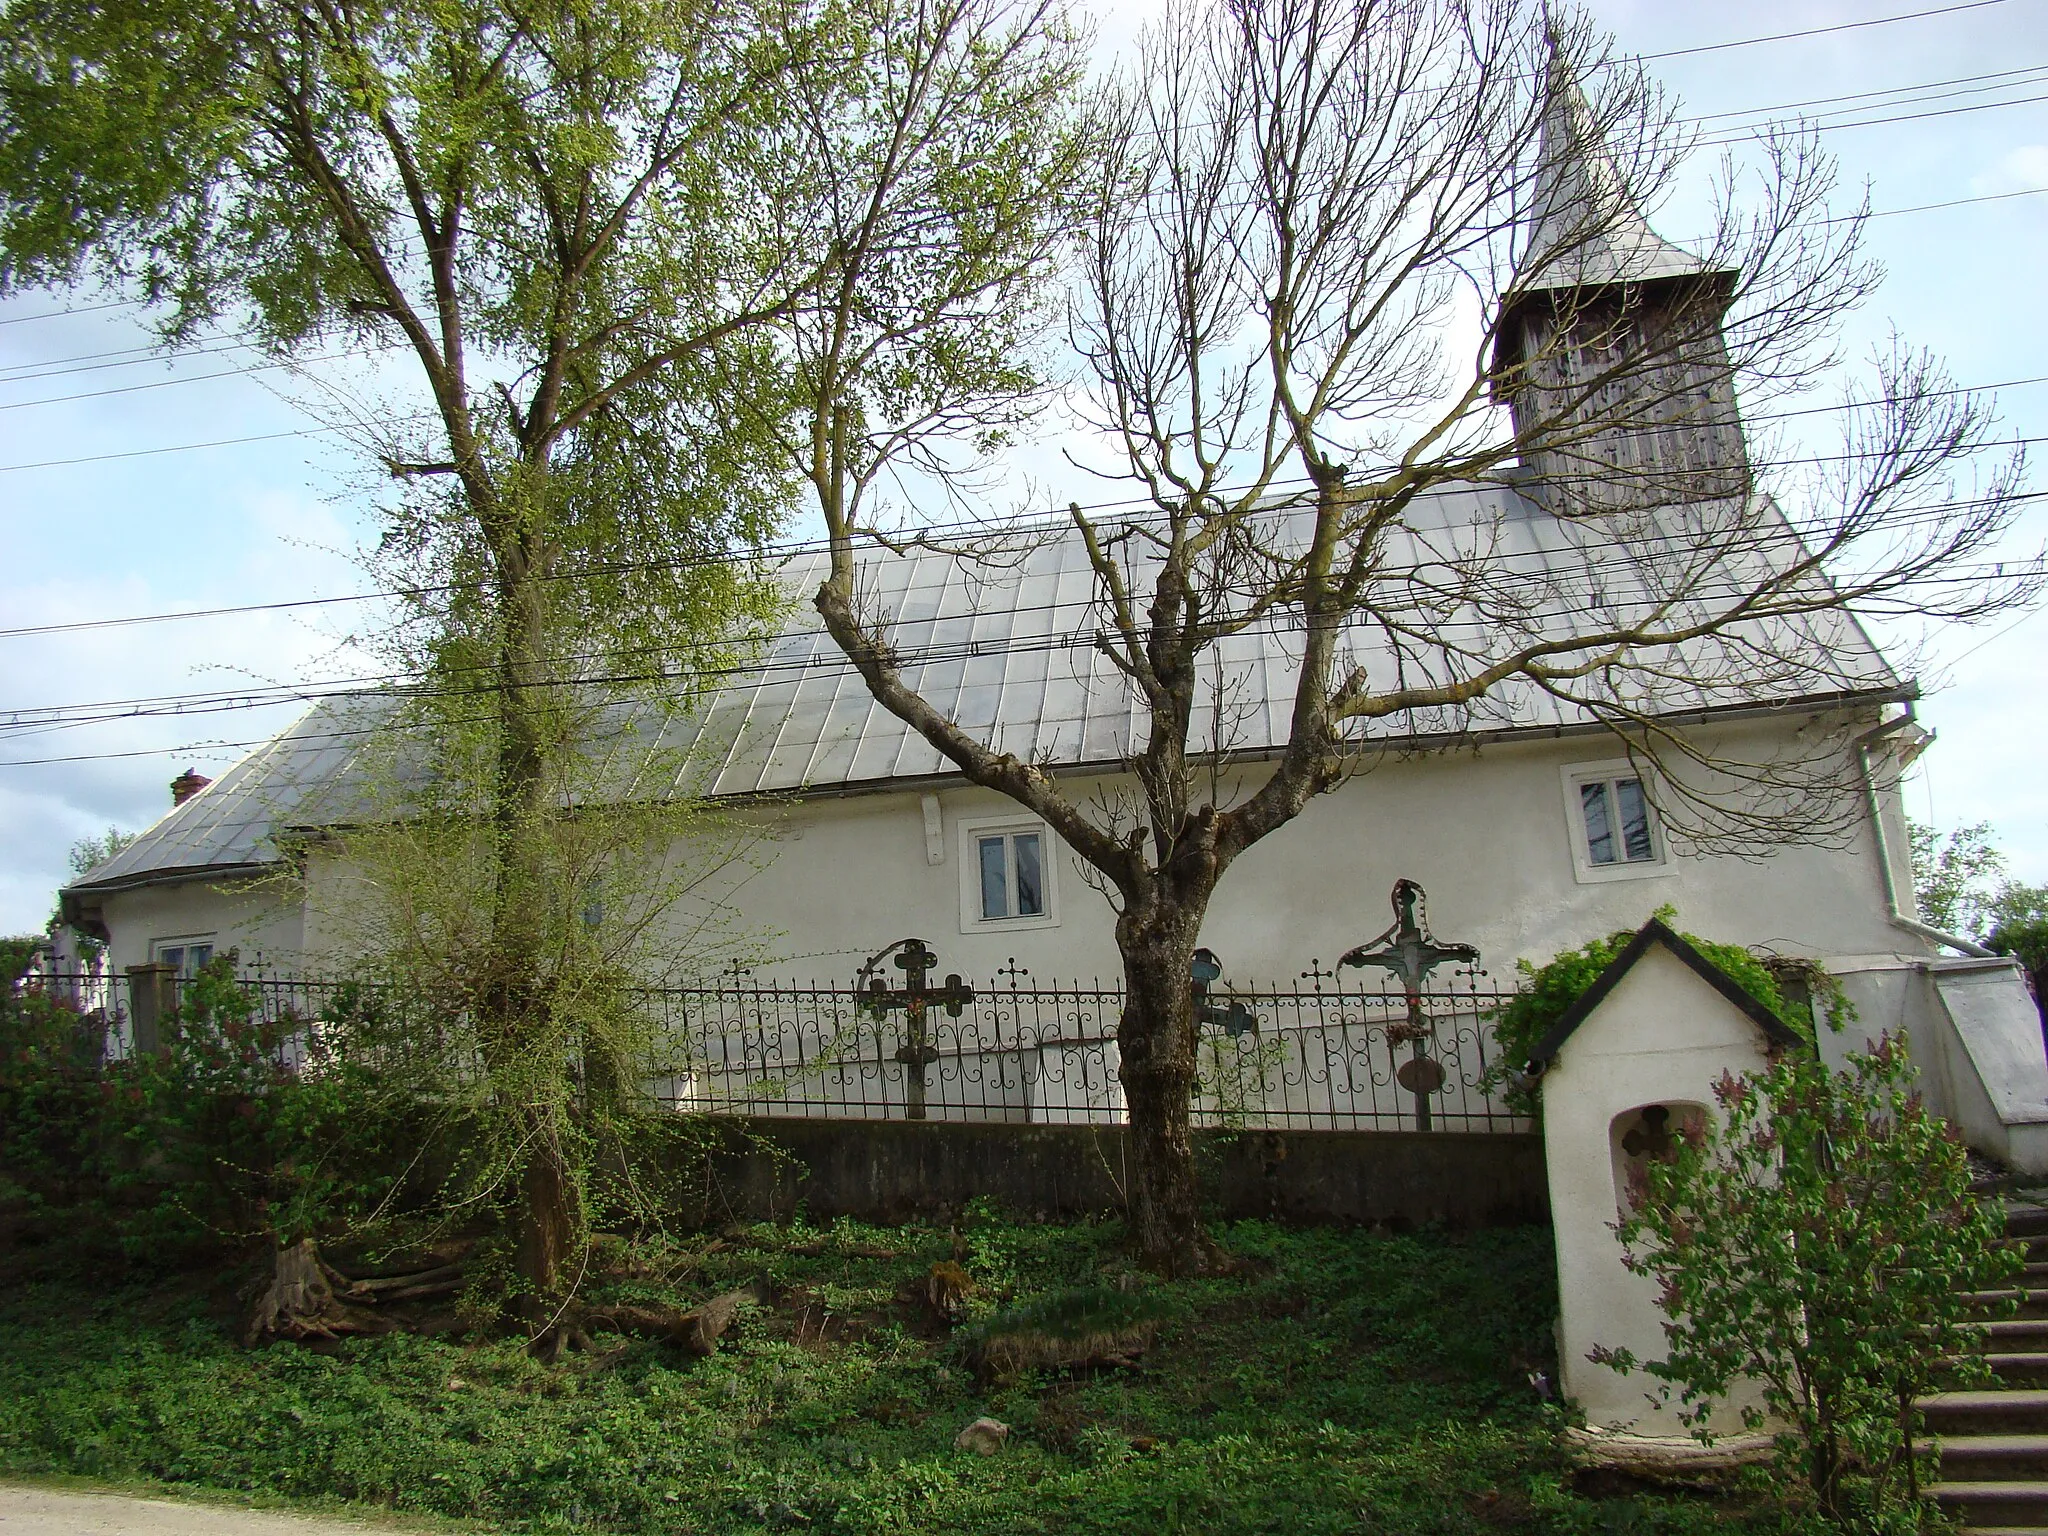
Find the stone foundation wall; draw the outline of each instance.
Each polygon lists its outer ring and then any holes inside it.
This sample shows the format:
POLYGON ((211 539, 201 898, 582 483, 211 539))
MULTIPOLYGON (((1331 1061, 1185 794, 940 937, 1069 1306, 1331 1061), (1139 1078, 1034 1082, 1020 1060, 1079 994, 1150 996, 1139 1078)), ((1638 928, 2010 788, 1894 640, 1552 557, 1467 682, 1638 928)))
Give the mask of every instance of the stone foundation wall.
MULTIPOLYGON (((1026 1219, 1053 1220, 1121 1211, 1127 1168, 1122 1127, 1044 1126, 762 1118, 723 1121, 691 1195, 695 1221, 786 1219, 800 1211, 815 1222, 846 1216, 879 1223, 952 1221, 977 1196, 1026 1219)), ((1542 1140, 1538 1135, 1319 1131, 1197 1132, 1197 1147, 1205 1199, 1216 1214, 1229 1219, 1264 1218, 1291 1224, 1374 1225, 1399 1231, 1429 1225, 1460 1229, 1548 1222, 1549 1208, 1542 1140)))

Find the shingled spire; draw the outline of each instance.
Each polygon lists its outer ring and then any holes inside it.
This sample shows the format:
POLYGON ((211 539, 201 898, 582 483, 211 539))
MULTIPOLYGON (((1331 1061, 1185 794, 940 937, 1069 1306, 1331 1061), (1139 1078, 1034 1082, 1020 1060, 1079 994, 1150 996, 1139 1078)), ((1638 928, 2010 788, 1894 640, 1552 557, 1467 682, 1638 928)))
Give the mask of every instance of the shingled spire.
POLYGON ((1656 234, 1641 211, 1636 193, 1601 134, 1596 115, 1553 39, 1536 167, 1526 205, 1522 261, 1503 304, 1494 350, 1501 396, 1510 404, 1537 499, 1562 513, 1620 511, 1746 494, 1748 470, 1722 324, 1739 273, 1718 268, 1656 234))

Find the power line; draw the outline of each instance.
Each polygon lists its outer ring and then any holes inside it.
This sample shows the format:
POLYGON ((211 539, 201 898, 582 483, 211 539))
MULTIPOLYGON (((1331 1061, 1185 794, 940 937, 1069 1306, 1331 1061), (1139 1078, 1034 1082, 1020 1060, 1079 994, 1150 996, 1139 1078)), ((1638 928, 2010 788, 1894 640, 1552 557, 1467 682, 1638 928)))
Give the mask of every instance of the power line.
POLYGON ((44 359, 5 366, 0 372, 12 376, 0 379, 1 385, 84 372, 138 366, 161 359, 171 360, 253 349, 253 343, 241 340, 222 340, 214 344, 199 344, 167 353, 160 342, 99 352, 44 359))
MULTIPOLYGON (((2048 101, 2048 95, 2037 95, 2010 100, 1846 122, 1817 122, 1812 125, 1818 132, 1833 132, 1856 128, 1919 121, 2048 101)), ((1734 144, 1748 140, 1758 129, 1774 126, 1767 120, 1730 132, 1722 137, 1699 140, 1700 148, 1734 144)))
MULTIPOLYGON (((1593 566, 1561 573, 1546 564, 1523 572, 1510 568, 1519 559, 1549 560, 1541 549, 1478 557, 1493 567, 1482 595, 1459 590, 1475 557, 1446 554, 1384 569, 1377 577, 1381 587, 1421 586, 1416 601, 1424 605, 1450 599, 1462 608, 1478 610, 1505 604, 1540 611, 1544 618, 1596 617, 1611 624, 1616 605, 1599 596, 1603 584, 1593 566), (1513 597, 1517 586, 1536 589, 1534 599, 1513 597)), ((121 720, 229 712, 357 694, 401 685, 410 674, 388 673, 333 679, 320 683, 18 708, 0 733, 16 737, 121 720)), ((844 655, 835 650, 697 668, 686 674, 670 669, 567 679, 565 685, 668 682, 689 686, 698 678, 745 677, 755 687, 790 673, 800 677, 828 668, 844 674, 851 668, 844 655)), ((1073 629, 1040 637, 960 638, 900 652, 904 666, 930 666, 982 657, 1094 646, 1094 629, 1073 629)), ((1767 566, 1752 579, 1737 583, 1723 573, 1674 593, 1631 599, 1654 606, 1680 595, 1691 600, 1738 597, 1783 574, 1767 566)), ((1977 586, 1996 581, 2036 581, 2040 575, 2025 562, 2010 570, 2005 562, 1984 562, 1943 572, 1940 585, 1977 586)), ((1721 554, 1762 554, 1778 545, 1803 554, 1805 531, 1787 521, 1773 531, 1757 530, 1721 554)), ((745 649, 744 638, 688 641, 620 653, 626 657, 671 656, 684 651, 745 649)), ((1007 616, 1051 615, 1071 609, 1100 613, 1103 599, 1093 592, 1086 597, 1005 608, 1007 616)), ((400 687, 405 698, 461 697, 503 691, 503 684, 442 688, 400 687)), ((1497 615, 1432 621, 1433 630, 1494 629, 1502 620, 1497 615)), ((827 631, 812 628, 763 637, 778 645, 826 638, 827 631)), ((550 655, 550 666, 605 660, 604 652, 550 655)), ((971 625, 977 615, 971 611, 904 622, 971 625)), ((1927 521, 1940 512, 1971 505, 1960 502, 1919 509, 1911 520, 1927 521)), ((1662 541, 1685 553, 1696 535, 1665 534, 1662 541)), ((1298 628, 1293 618, 1277 616, 1259 627, 1298 628)), ((1653 550, 1658 539, 1641 536, 1631 542, 1636 551, 1653 550)), ((1358 621, 1372 623, 1373 605, 1362 604, 1358 621)), ((492 663, 480 663, 457 672, 494 672, 492 663)), ((2018 499, 2037 500, 2048 493, 2029 493, 2018 499)))
POLYGON ((139 307, 143 302, 139 300, 122 300, 21 316, 0 318, 0 326, 12 325, 98 312, 114 309, 139 307))
MULTIPOLYGON (((401 423, 370 423, 366 424, 344 424, 296 429, 242 437, 89 455, 74 458, 0 466, 0 473, 6 473, 90 464, 321 435, 359 430, 365 425, 395 425, 401 423)), ((434 419, 435 413, 424 412, 409 418, 401 418, 400 422, 434 419)))
POLYGON ((1866 215, 1843 216, 1823 221, 1829 223, 1845 222, 1857 217, 1873 219, 1947 209, 1969 205, 2002 201, 2016 198, 2037 196, 2048 194, 2048 187, 2037 187, 1997 194, 1990 194, 1887 210, 1874 210, 1866 215))
POLYGON ((354 349, 312 358, 288 359, 232 368, 212 373, 180 376, 143 383, 0 404, 0 412, 154 390, 177 385, 253 375, 265 372, 382 355, 398 348, 388 346, 368 349, 354 349))
MULTIPOLYGON (((2048 64, 2037 65, 1880 89, 1807 99, 1764 107, 1733 109, 1720 112, 1695 114, 1686 120, 1698 125, 1724 118, 1756 116, 1879 97, 1905 96, 1928 100, 1946 99, 1935 95, 1916 95, 1954 87, 1970 88, 1949 92, 1950 95, 1975 94, 1985 90, 2017 88, 2020 83, 2015 77, 2038 75, 2048 70, 2048 64)), ((1886 107, 1899 103, 1881 103, 1886 107)))
MULTIPOLYGON (((304 428, 233 438, 96 454, 64 459, 0 465, 0 474, 119 461, 143 457, 214 449, 359 430, 366 426, 395 425, 439 419, 436 412, 426 411, 388 423, 345 424, 304 428)), ((1969 204, 2048 194, 2048 188, 2038 188, 1974 197, 1899 209, 1875 211, 1867 217, 1880 217, 1950 208, 1969 204)), ((2026 379, 1971 388, 1989 390, 2038 383, 2040 379, 2026 379)), ((1821 221, 1829 224, 1849 221, 1864 215, 1848 215, 1821 221)), ((1747 422, 1776 419, 1767 413, 1744 417, 1747 422)), ((0 631, 1 639, 19 631, 0 631)), ((1953 390, 1944 393, 1963 393, 1969 390, 1953 390)), ((26 405, 45 402, 19 402, 26 405)))
POLYGON ((1964 3, 1889 16, 1836 24, 1788 32, 1637 55, 1637 59, 1644 62, 1670 58, 1683 57, 1877 27, 1982 9, 2005 3, 2005 0, 1968 0, 1964 3))
MULTIPOLYGON (((2010 89, 2021 83, 2014 77, 2042 75, 2048 64, 2022 68, 1821 98, 1814 98, 1775 106, 1736 109, 1678 119, 1697 124, 1730 117, 1757 116, 1758 122, 1743 126, 1721 138, 1703 140, 1702 144, 1715 145, 1739 142, 1757 128, 1771 126, 1770 114, 1808 106, 1888 96, 1902 98, 1883 105, 1902 105, 1921 100, 1945 99, 1938 91, 1948 86, 1968 86, 1975 82, 2004 82, 1976 86, 1979 90, 2010 89)), ((99 369, 138 366, 167 356, 171 358, 212 355, 230 351, 251 349, 251 342, 233 341, 210 347, 200 347, 169 355, 150 345, 0 367, 0 385, 99 369)), ((1824 131, 1916 120, 1923 117, 1948 115, 1952 112, 1985 110, 2003 106, 2031 104, 2048 98, 2036 96, 1938 112, 1902 115, 1818 126, 1824 131)), ((1951 200, 1909 208, 1873 211, 1870 218, 1950 208, 2035 194, 2048 189, 2030 189, 2026 191, 1951 200)), ((253 364, 246 368, 207 375, 187 376, 137 388, 152 388, 176 382, 196 382, 232 376, 237 371, 255 372, 291 365, 289 361, 253 364)), ((93 397, 92 393, 0 404, 0 410, 93 397)), ((88 307, 67 313, 88 313, 98 309, 133 307, 135 300, 88 307)), ((1767 38, 1739 40, 1713 46, 1719 48, 1746 46, 1754 42, 1776 40, 1767 38)), ((1881 25, 1888 20, 1905 20, 1913 17, 1899 17, 1846 25, 1853 26, 1881 25)), ((51 316, 27 316, 0 323, 10 323, 51 316)), ((10 466, 9 468, 32 468, 53 467, 47 464, 10 466)), ((1980 0, 1985 4, 2003 3, 2003 0, 1980 0)), ((1830 223, 1847 222, 1845 218, 1822 221, 1830 223)), ((1914 15, 1944 14, 1940 12, 1914 13, 1914 15)), ((1820 28, 1818 33, 1842 28, 1820 28)), ((123 391, 111 390, 96 393, 112 394, 123 391)), ((1947 95, 1971 93, 1950 91, 1947 95)), ((167 447, 164 452, 183 450, 167 447)), ((336 356, 360 355, 345 352, 336 356)), ((373 351, 395 350, 381 347, 373 351)), ((196 446, 222 446, 217 443, 196 446)), ((310 359, 317 362, 334 359, 310 359)))
MULTIPOLYGON (((451 583, 437 583, 353 594, 106 617, 0 629, 0 640, 384 600, 421 597, 454 589, 451 583)), ((578 581, 645 570, 674 569, 758 559, 773 561, 821 552, 830 547, 822 536, 768 543, 757 550, 679 556, 671 559, 603 563, 546 578, 561 581, 578 581)), ((991 532, 1033 535, 1058 524, 1066 512, 1062 507, 1044 524, 994 529, 985 518, 930 526, 909 531, 926 539, 991 532)), ((1791 410, 1743 415, 1744 425, 1884 405, 1889 401, 1868 399, 1791 410)), ((1928 399, 2046 384, 2048 374, 1928 392, 1928 399)), ((1774 460, 1770 467, 1788 467, 1859 460, 1880 455, 1867 451, 1774 460)), ((1080 506, 1085 513, 1151 506, 1150 498, 1142 495, 1080 506)), ((1458 485, 1421 493, 1432 499, 1467 494, 1470 485, 1458 485)), ((1307 485, 1308 481, 1297 475, 1270 482, 1276 490, 1307 485)), ((2037 445, 2048 438, 2032 437, 1989 445, 1999 447, 2037 445)), ((1213 494, 1230 496, 1249 487, 1221 487, 1213 494)), ((1625 472, 1655 478, 1664 471, 1625 472)))

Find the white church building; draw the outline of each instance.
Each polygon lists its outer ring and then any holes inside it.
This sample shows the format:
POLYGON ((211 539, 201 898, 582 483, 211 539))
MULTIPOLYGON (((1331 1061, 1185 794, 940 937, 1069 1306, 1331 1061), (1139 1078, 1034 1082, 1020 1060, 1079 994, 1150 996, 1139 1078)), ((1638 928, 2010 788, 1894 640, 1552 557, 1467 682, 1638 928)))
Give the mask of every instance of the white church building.
MULTIPOLYGON (((1909 1026, 1938 1096, 1990 1151, 2048 1133, 2048 1067, 2024 989, 2010 963, 1954 953, 1915 914, 1898 776, 1924 738, 1911 721, 1912 681, 1897 675, 1852 618, 1835 615, 1802 638, 1827 652, 1829 687, 1798 696, 1722 694, 1670 703, 1697 736, 1739 755, 1837 740, 1855 796, 1838 837, 1735 855, 1698 851, 1657 816, 1658 791, 1605 727, 1534 690, 1509 691, 1458 721, 1403 721, 1362 742, 1355 775, 1242 857, 1221 884, 1201 935, 1234 988, 1302 991, 1387 924, 1387 892, 1398 878, 1421 884, 1436 936, 1475 946, 1492 978, 1674 907, 1685 931, 1815 963, 1841 979, 1863 1015, 1856 1035, 1909 1026)), ((1003 797, 966 783, 922 737, 874 703, 803 602, 823 572, 808 555, 780 569, 798 615, 751 672, 722 685, 687 726, 688 790, 723 801, 760 827, 766 859, 728 892, 737 925, 767 951, 754 975, 816 989, 851 989, 862 961, 903 936, 921 936, 947 972, 979 988, 1117 985, 1113 908, 1047 826, 1003 797)), ((106 939, 115 971, 158 964, 183 969, 230 948, 285 972, 317 973, 330 946, 318 888, 346 855, 323 821, 363 750, 361 702, 324 702, 62 892, 67 920, 106 939)), ((1063 776, 1077 799, 1118 788, 1145 721, 1128 685, 1090 643, 1097 580, 1077 537, 1051 530, 997 568, 929 549, 869 561, 874 613, 888 616, 910 683, 966 730, 1063 776)), ((1425 563, 1479 528, 1503 557, 1561 593, 1585 591, 1589 571, 1626 585, 1590 526, 1545 511, 1544 464, 1418 500, 1387 558, 1425 563)), ((1213 681, 1228 729, 1205 743, 1227 784, 1255 783, 1285 741, 1295 664, 1273 633, 1250 631, 1221 642, 1213 681)), ((1716 275, 1623 209, 1606 241, 1580 252, 1559 285, 1612 289, 1653 312, 1667 286, 1712 283, 1716 275)), ((1740 459, 1740 431, 1730 393, 1675 430, 1740 459)), ((1067 1106, 1114 1113, 1114 1081, 1090 1081, 1067 1106)), ((1541 312, 1502 327, 1533 346, 1541 312)), ((1572 174, 1558 184, 1594 196, 1604 178, 1572 174)))

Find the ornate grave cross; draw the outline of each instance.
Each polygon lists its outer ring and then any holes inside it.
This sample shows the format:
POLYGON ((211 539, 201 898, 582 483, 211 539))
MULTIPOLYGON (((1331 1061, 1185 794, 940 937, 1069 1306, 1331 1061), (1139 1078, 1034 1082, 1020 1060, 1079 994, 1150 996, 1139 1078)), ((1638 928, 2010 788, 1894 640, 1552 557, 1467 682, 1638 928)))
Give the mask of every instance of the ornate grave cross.
POLYGON ((1256 1032, 1257 1019, 1242 1001, 1232 1000, 1227 1006, 1209 1001, 1209 988, 1224 972, 1219 956, 1207 948, 1198 948, 1192 957, 1190 979, 1197 1025, 1216 1024, 1234 1039, 1249 1031, 1256 1032))
POLYGON ((1414 1095, 1417 1130, 1431 1129, 1429 1098, 1443 1086, 1446 1077, 1442 1065, 1430 1056, 1425 1045, 1432 1030, 1422 1011, 1421 986, 1431 971, 1446 960, 1468 962, 1478 959, 1478 949, 1465 943, 1439 944, 1429 932, 1424 914, 1425 893, 1419 883, 1403 878, 1391 888, 1395 923, 1374 939, 1347 952, 1339 959, 1338 966, 1380 966, 1402 979, 1406 1001, 1406 1026, 1400 1033, 1411 1045, 1411 1059, 1397 1070, 1396 1080, 1414 1095))
POLYGON ((934 1004, 943 1006, 950 1017, 958 1018, 975 995, 956 972, 948 975, 944 986, 933 990, 927 981, 939 958, 921 938, 898 940, 868 960, 861 969, 854 994, 856 1006, 880 1019, 899 1007, 906 1015, 905 1043, 892 1057, 905 1065, 907 1092, 906 1119, 926 1120, 927 1070, 940 1054, 929 1042, 926 1031, 926 1009, 934 1004), (905 973, 902 987, 891 989, 883 977, 872 974, 893 950, 895 967, 905 973))

